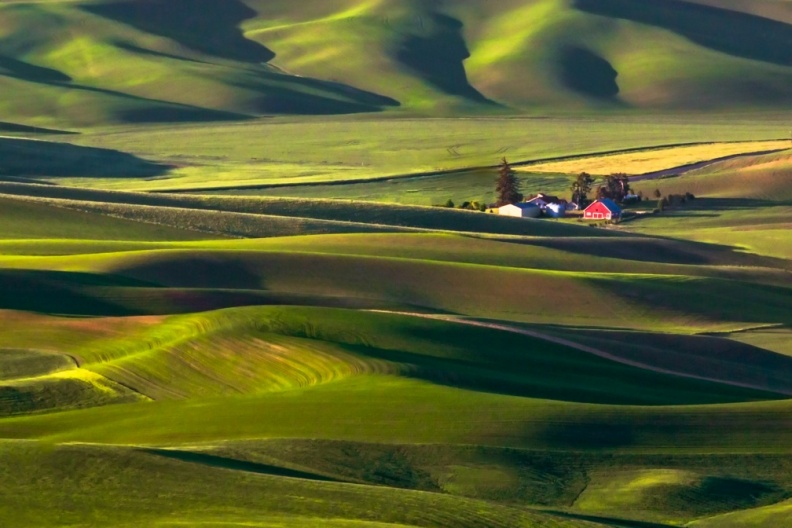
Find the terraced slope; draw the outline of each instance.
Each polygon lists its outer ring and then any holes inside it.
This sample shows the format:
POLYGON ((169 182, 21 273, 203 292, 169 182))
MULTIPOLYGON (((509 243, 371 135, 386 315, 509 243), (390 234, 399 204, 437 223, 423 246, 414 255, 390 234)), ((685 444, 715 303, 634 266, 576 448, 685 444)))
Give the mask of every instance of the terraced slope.
MULTIPOLYGON (((40 370, 29 375, 12 375, 3 387, 19 396, 39 387, 49 392, 55 406, 104 404, 71 394, 71 379, 95 380, 95 384, 119 385, 139 396, 155 400, 188 399, 292 390, 360 376, 397 375, 483 391, 586 402, 659 404, 746 401, 777 398, 792 393, 792 379, 755 377, 749 372, 728 373, 705 382, 706 365, 689 372, 673 371, 659 359, 649 359, 636 368, 626 359, 601 357, 591 352, 498 327, 493 328, 379 313, 287 308, 250 308, 174 318, 137 334, 92 343, 70 350, 71 366, 63 365, 55 374, 40 370), (444 339, 448 341, 441 349, 436 344, 444 339)), ((9 364, 19 363, 19 355, 2 355, 9 364)), ((788 359, 782 356, 774 361, 783 368, 788 368, 788 359)), ((10 409, 4 414, 18 414, 20 410, 10 409)), ((47 348, 58 348, 52 341, 47 348)))

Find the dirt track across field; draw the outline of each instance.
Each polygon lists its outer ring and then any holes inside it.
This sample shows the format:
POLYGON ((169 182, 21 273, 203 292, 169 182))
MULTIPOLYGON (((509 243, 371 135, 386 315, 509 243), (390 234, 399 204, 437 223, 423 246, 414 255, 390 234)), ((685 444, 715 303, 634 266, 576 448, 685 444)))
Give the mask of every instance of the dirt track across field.
POLYGON ((787 396, 792 396, 792 390, 772 390, 763 386, 726 379, 704 376, 690 372, 662 368, 616 355, 606 351, 540 332, 505 324, 483 321, 450 315, 392 311, 382 310, 369 310, 373 312, 416 317, 449 322, 519 334, 543 340, 571 348, 606 359, 627 365, 658 373, 683 377, 767 392, 773 392, 787 396))

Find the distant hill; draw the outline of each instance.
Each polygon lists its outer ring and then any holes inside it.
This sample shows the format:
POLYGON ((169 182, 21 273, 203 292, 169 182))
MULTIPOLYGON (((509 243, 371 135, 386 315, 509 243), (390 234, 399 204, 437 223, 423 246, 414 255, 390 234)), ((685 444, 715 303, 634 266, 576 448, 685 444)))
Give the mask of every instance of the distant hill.
POLYGON ((389 111, 425 114, 618 110, 743 111, 792 108, 792 2, 773 0, 655 0, 646 3, 633 0, 380 0, 64 0, 44 0, 33 3, 15 2, 0 6, 0 83, 4 120, 42 126, 89 126, 101 123, 227 120, 274 114, 322 115, 389 111))

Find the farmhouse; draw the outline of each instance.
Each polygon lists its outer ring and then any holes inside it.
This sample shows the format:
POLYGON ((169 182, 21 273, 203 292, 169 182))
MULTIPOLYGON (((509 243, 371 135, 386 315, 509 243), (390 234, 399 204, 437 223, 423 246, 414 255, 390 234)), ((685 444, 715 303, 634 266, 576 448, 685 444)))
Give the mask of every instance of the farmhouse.
POLYGON ((498 209, 498 214, 508 216, 524 218, 538 218, 541 214, 542 211, 539 206, 533 203, 525 202, 520 202, 520 203, 504 205, 498 209))
POLYGON ((537 205, 545 216, 556 218, 560 218, 565 216, 567 208, 567 201, 551 195, 547 195, 543 193, 539 193, 525 202, 537 205))
POLYGON ((559 204, 564 201, 555 196, 547 195, 543 193, 540 193, 526 201, 526 203, 532 203, 540 207, 544 211, 549 204, 559 204))
POLYGON ((622 212, 621 208, 614 202, 610 199, 605 198, 605 199, 598 200, 589 205, 584 211, 584 218, 588 220, 600 220, 605 219, 609 220, 621 218, 622 212))

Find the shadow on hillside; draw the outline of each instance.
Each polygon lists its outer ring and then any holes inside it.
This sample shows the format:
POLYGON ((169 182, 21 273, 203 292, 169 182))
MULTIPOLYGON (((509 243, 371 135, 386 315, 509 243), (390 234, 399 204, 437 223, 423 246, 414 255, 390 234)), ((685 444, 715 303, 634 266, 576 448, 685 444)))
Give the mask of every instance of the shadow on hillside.
MULTIPOLYGON (((622 357, 643 357, 646 362, 652 357, 665 359, 669 364, 678 360, 674 358, 685 358, 687 368, 696 365, 699 372, 707 370, 707 365, 719 365, 718 372, 709 371, 709 375, 720 376, 724 379, 739 379, 746 382, 764 386, 770 391, 777 391, 782 394, 792 392, 792 358, 763 348, 713 335, 685 335, 632 331, 628 332, 599 329, 568 328, 562 326, 549 330, 556 335, 590 346, 613 353, 622 357)), ((685 369, 680 365, 674 368, 685 369)))
POLYGON ((659 313, 676 314, 677 318, 690 321, 705 321, 743 325, 757 325, 792 324, 792 289, 759 283, 715 278, 698 278, 694 280, 680 281, 674 279, 648 280, 637 281, 633 284, 607 279, 590 277, 585 279, 589 284, 618 299, 624 304, 634 307, 637 312, 645 308, 659 313))
POLYGON ((247 62, 262 63, 270 61, 274 57, 274 53, 260 44, 245 38, 239 27, 242 22, 256 16, 256 12, 239 0, 146 0, 128 1, 113 3, 91 4, 82 5, 82 9, 97 15, 124 23, 142 31, 171 39, 194 50, 221 58, 247 62))
POLYGON ((119 109, 114 111, 115 117, 124 123, 133 124, 158 123, 180 123, 240 121, 254 119, 249 115, 184 105, 172 104, 151 100, 151 105, 132 108, 119 109))
POLYGON ((208 467, 266 475, 311 480, 325 482, 345 482, 332 478, 317 474, 266 464, 244 461, 236 459, 217 456, 211 454, 186 451, 144 448, 138 451, 153 455, 183 462, 203 465, 208 467))
POLYGON ((593 14, 628 20, 661 28, 672 31, 698 44, 720 52, 744 58, 787 66, 792 65, 792 26, 781 22, 749 14, 677 0, 652 1, 638 2, 634 0, 574 0, 574 5, 577 9, 593 14))
POLYGON ((425 81, 447 94, 462 97, 474 102, 494 104, 469 84, 463 61, 471 56, 462 32, 463 24, 456 19, 437 13, 431 13, 420 18, 417 32, 403 35, 401 43, 396 53, 396 59, 423 77, 425 81))
MULTIPOLYGON (((142 31, 168 38, 196 51, 224 59, 257 64, 267 63, 275 57, 275 53, 260 43, 247 39, 239 27, 242 22, 256 16, 256 12, 239 0, 139 0, 114 3, 84 5, 83 10, 130 25, 142 31)), ((381 111, 383 107, 400 105, 396 100, 337 83, 261 70, 248 72, 248 80, 235 83, 239 87, 261 93, 252 103, 261 114, 323 115, 346 114, 381 111)), ((194 117, 186 110, 170 109, 163 113, 158 109, 126 111, 118 116, 128 122, 182 121, 205 120, 203 115, 194 117)), ((118 48, 131 52, 179 60, 194 60, 144 49, 128 43, 117 43, 118 48)), ((238 119, 246 116, 228 116, 238 119)))
POLYGON ((674 525, 662 524, 653 522, 637 521, 611 517, 585 514, 578 514, 567 512, 549 510, 545 510, 545 513, 568 519, 592 522, 602 526, 607 526, 615 528, 673 528, 674 525))
POLYGON ((205 64, 207 63, 192 58, 181 56, 171 54, 140 47, 132 43, 118 40, 118 41, 113 42, 114 46, 125 51, 141 55, 163 58, 180 61, 184 61, 201 64, 205 64))
POLYGON ((397 107, 401 104, 394 99, 339 83, 310 78, 271 73, 266 73, 247 83, 236 83, 239 87, 256 91, 262 94, 255 101, 258 112, 268 114, 314 115, 332 115, 382 111, 383 107, 397 107))
POLYGON ((38 134, 55 135, 78 135, 79 132, 50 129, 14 123, 4 122, 0 122, 0 133, 38 134))
MULTIPOLYGON (((8 57, 0 57, 0 75, 38 84, 108 96, 133 103, 134 107, 127 105, 114 113, 120 121, 127 123, 193 122, 220 121, 237 121, 252 118, 247 115, 145 98, 98 87, 74 84, 71 77, 60 71, 30 64, 8 57)), ((34 132, 47 129, 24 128, 15 130, 12 124, 9 132, 34 132)))
POLYGON ((576 420, 548 422, 541 434, 542 442, 553 446, 557 449, 587 450, 614 449, 628 447, 634 444, 636 440, 635 435, 636 426, 629 423, 610 422, 593 418, 580 417, 576 420))
MULTIPOLYGON (((386 361, 399 367, 400 375, 445 386, 495 394, 571 402, 612 405, 679 405, 740 402, 781 398, 773 393, 729 387, 718 383, 687 379, 628 366, 542 339, 524 336, 511 332, 454 324, 432 327, 402 324, 400 330, 407 341, 420 347, 416 351, 379 348, 369 343, 360 344, 359 338, 329 338, 354 354, 386 361), (435 350, 435 354, 422 353, 420 348, 429 346, 435 350)), ((317 338, 307 331, 287 333, 296 337, 317 338)), ((595 435, 582 440, 589 444, 599 441, 595 435)), ((619 445, 629 444, 629 439, 618 441, 619 445)), ((607 442, 614 442, 613 435, 609 432, 607 442)))
POLYGON ((586 48, 575 46, 568 46, 561 50, 559 60, 561 81, 570 89, 587 96, 602 99, 613 99, 617 97, 620 91, 617 81, 618 73, 608 61, 586 48))
POLYGON ((7 76, 39 83, 66 83, 72 81, 71 77, 64 73, 57 70, 34 65, 6 56, 0 56, 0 75, 7 76))
MULTIPOLYGON (((614 238, 604 239, 600 238, 594 239, 581 238, 577 239, 559 238, 533 239, 518 243, 550 248, 577 254, 634 261, 686 265, 758 265, 764 258, 738 252, 731 246, 658 238, 631 238, 625 239, 614 238)), ((510 242, 506 238, 503 242, 510 242)))
POLYGON ((161 176, 169 173, 169 166, 147 161, 130 154, 114 150, 80 146, 70 144, 9 138, 0 138, 0 174, 7 176, 18 176, 27 177, 32 176, 69 177, 74 176, 116 178, 161 176))
POLYGON ((86 289, 99 288, 140 286, 142 282, 112 276, 88 273, 34 270, 0 270, 0 309, 27 311, 42 313, 89 316, 116 316, 139 315, 136 311, 104 299, 100 295, 94 296, 86 293, 86 289))

